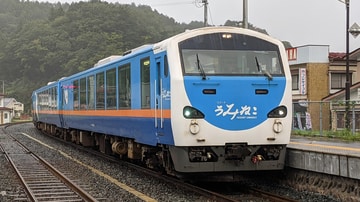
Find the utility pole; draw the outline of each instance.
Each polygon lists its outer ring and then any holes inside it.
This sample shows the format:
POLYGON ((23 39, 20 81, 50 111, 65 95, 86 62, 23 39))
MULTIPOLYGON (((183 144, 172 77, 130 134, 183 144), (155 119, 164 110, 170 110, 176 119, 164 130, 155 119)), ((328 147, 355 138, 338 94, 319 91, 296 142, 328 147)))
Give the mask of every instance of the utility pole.
POLYGON ((351 83, 350 79, 349 66, 349 14, 349 0, 345 0, 346 10, 346 74, 345 93, 346 108, 345 111, 345 125, 346 129, 350 129, 350 118, 349 114, 350 106, 349 100, 350 102, 350 89, 351 83))
POLYGON ((243 20, 242 27, 246 29, 248 29, 248 0, 243 0, 243 20))
MULTIPOLYGON (((360 26, 356 23, 354 23, 351 27, 349 26, 350 16, 350 0, 338 0, 341 2, 345 4, 346 8, 346 72, 345 93, 345 101, 346 105, 345 110, 345 127, 346 129, 350 129, 350 118, 349 114, 350 108, 350 88, 352 84, 350 79, 349 64, 349 34, 351 34, 356 38, 360 33, 360 26)), ((354 129, 355 122, 353 122, 353 127, 354 129)), ((351 131, 354 133, 355 131, 356 130, 351 131)), ((355 120, 354 118, 353 121, 355 120)))
POLYGON ((202 2, 204 5, 204 26, 205 28, 208 24, 208 13, 207 15, 208 7, 207 9, 208 5, 208 0, 202 0, 202 2))
MULTIPOLYGON (((0 107, 4 107, 5 91, 4 84, 4 80, 2 80, 2 95, 0 92, 0 107)), ((4 122, 4 120, 3 115, 4 117, 3 112, 1 109, 0 114, 0 124, 3 124, 4 122)))
POLYGON ((5 81, 4 80, 0 80, 2 81, 2 93, 0 93, 0 106, 3 106, 4 108, 5 91, 5 81))

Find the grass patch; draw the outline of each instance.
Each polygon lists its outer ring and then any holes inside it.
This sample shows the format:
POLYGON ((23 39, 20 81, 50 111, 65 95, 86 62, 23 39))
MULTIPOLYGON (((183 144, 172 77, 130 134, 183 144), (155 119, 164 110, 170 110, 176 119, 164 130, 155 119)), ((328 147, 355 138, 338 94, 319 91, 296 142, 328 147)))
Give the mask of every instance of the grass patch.
POLYGON ((346 141, 360 141, 360 133, 357 132, 353 134, 350 130, 334 131, 323 131, 321 134, 320 131, 315 131, 297 130, 293 130, 292 133, 292 135, 294 135, 306 137, 311 137, 328 138, 346 141))

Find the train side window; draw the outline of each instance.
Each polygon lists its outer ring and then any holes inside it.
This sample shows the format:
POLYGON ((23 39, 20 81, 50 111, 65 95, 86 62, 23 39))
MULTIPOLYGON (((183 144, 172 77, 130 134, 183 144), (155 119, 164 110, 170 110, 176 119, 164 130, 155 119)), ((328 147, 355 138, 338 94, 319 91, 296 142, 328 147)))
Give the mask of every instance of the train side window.
POLYGON ((164 57, 164 76, 167 77, 168 77, 169 71, 169 69, 167 56, 166 54, 164 57))
POLYGON ((93 75, 92 75, 87 78, 87 96, 88 104, 87 108, 90 109, 94 109, 95 107, 95 79, 93 75))
POLYGON ((105 95, 104 76, 104 72, 103 72, 96 74, 96 109, 104 109, 105 107, 105 95))
POLYGON ((119 108, 122 109, 126 109, 131 108, 131 77, 130 64, 127 64, 119 67, 118 85, 119 108))
POLYGON ((53 87, 49 90, 51 90, 51 96, 50 109, 52 110, 56 110, 57 104, 57 96, 56 89, 58 88, 54 87, 53 87))
POLYGON ((52 110, 52 106, 53 92, 53 88, 49 88, 51 89, 48 89, 49 95, 48 110, 52 110))
POLYGON ((74 88, 73 91, 73 109, 75 110, 79 110, 79 91, 78 86, 79 88, 79 81, 77 80, 76 79, 73 83, 74 88))
POLYGON ((80 109, 83 110, 87 108, 86 105, 87 105, 86 100, 86 78, 81 78, 80 81, 80 87, 79 85, 80 93, 80 109))
POLYGON ((116 69, 111 69, 106 72, 106 108, 109 109, 116 109, 116 102, 117 104, 116 95, 116 69))
POLYGON ((157 79, 156 86, 157 84, 156 89, 157 89, 156 91, 156 95, 160 95, 161 93, 161 86, 160 82, 161 78, 161 63, 159 62, 156 63, 157 70, 157 74, 156 81, 157 79))
POLYGON ((58 109, 58 89, 56 86, 54 89, 54 110, 58 109))
POLYGON ((141 60, 141 100, 141 108, 150 108, 150 61, 149 57, 146 58, 141 60))
POLYGON ((44 95, 44 109, 47 110, 48 110, 48 102, 49 98, 48 94, 48 90, 45 90, 44 95))

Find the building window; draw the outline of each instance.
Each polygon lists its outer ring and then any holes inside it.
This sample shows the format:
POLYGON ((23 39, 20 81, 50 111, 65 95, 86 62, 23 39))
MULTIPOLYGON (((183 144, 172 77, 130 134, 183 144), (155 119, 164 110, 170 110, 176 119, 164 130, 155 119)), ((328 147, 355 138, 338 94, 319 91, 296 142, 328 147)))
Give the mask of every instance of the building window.
MULTIPOLYGON (((338 111, 336 115, 337 120, 336 124, 336 128, 339 129, 344 129, 346 124, 345 113, 344 111, 338 111)), ((358 130, 360 128, 359 123, 360 114, 359 112, 355 112, 355 122, 352 118, 353 114, 352 112, 349 112, 348 116, 350 121, 350 128, 354 127, 353 126, 354 123, 355 125, 355 129, 358 130)))
MULTIPOLYGON (((346 73, 331 73, 331 89, 341 89, 345 88, 346 80, 346 73)), ((351 82, 351 74, 350 76, 350 84, 351 82)))
POLYGON ((297 73, 296 75, 292 75, 292 90, 299 90, 299 76, 297 73))

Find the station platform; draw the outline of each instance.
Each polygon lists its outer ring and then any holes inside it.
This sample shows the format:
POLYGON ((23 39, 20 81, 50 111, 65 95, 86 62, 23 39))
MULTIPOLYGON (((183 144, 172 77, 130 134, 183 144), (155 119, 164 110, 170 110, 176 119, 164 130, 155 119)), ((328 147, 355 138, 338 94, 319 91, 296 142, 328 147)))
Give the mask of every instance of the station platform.
POLYGON ((347 142, 330 139, 316 139, 297 136, 292 136, 287 149, 286 166, 299 169, 335 175, 355 179, 360 179, 360 142, 347 142))

